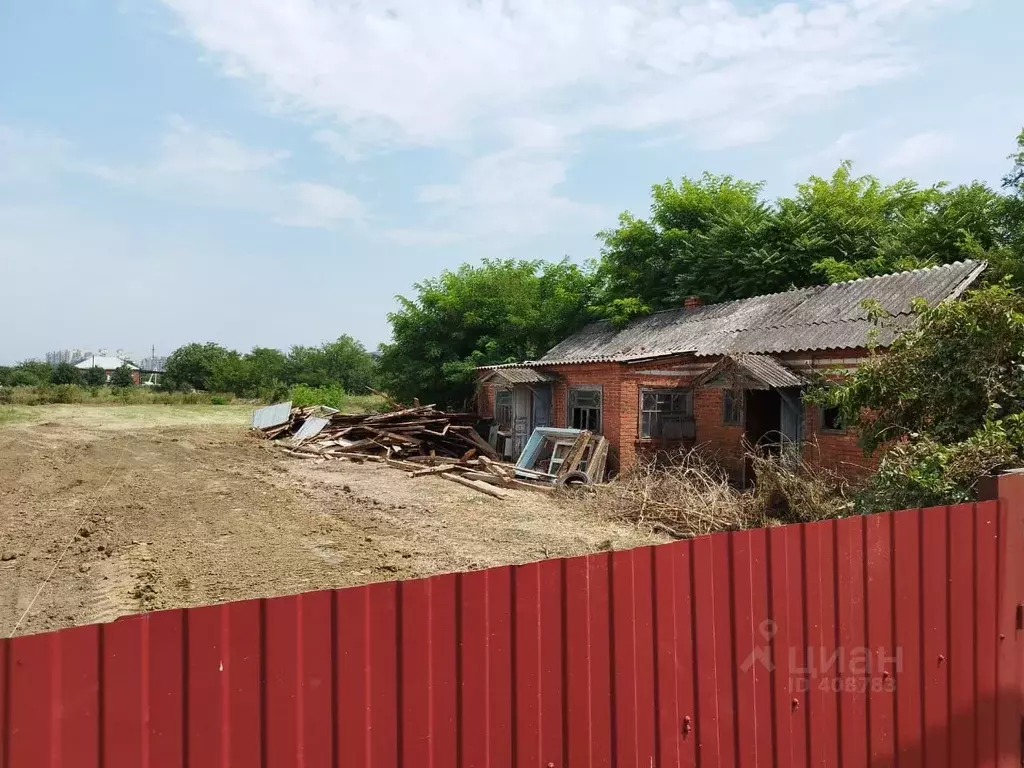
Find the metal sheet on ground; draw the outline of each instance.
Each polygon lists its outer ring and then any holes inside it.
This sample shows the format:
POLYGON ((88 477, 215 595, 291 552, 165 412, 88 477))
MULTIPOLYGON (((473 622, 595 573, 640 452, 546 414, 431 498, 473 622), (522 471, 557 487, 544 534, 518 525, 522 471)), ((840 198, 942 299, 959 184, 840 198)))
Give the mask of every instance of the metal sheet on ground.
POLYGON ((289 420, 291 411, 291 401, 287 401, 255 410, 252 415, 251 422, 251 427, 259 429, 266 429, 286 423, 289 420))

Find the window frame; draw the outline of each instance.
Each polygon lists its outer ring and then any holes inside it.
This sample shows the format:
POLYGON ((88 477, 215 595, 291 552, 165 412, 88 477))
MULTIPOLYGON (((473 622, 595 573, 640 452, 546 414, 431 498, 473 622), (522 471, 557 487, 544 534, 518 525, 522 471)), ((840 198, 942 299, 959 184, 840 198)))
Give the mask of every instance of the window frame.
POLYGON ((741 388, 722 388, 722 408, 721 417, 723 426, 738 427, 745 427, 745 422, 746 390, 741 388), (726 393, 731 393, 729 396, 733 404, 732 413, 736 416, 735 420, 730 419, 727 404, 726 393), (739 406, 737 410, 736 406, 736 402, 739 398, 739 406))
POLYGON ((591 385, 571 385, 566 388, 566 427, 573 429, 588 429, 595 434, 603 434, 604 419, 603 414, 604 403, 603 390, 603 385, 591 385), (598 393, 598 404, 596 409, 586 405, 585 410, 592 411, 597 410, 597 428, 583 427, 574 427, 573 422, 573 411, 574 407, 573 400, 573 394, 582 392, 598 393))
POLYGON ((834 410, 839 411, 839 407, 829 408, 818 406, 817 409, 818 413, 817 422, 818 432, 824 434, 839 435, 843 435, 848 433, 849 428, 845 426, 838 428, 834 428, 827 426, 827 422, 825 416, 827 410, 834 410))
POLYGON ((513 428, 514 422, 514 392, 509 388, 501 388, 495 390, 494 410, 494 420, 499 426, 499 428, 509 431, 513 428), (500 418, 500 409, 506 406, 509 410, 509 420, 507 424, 502 422, 500 418), (507 394, 509 401, 507 406, 499 405, 499 397, 507 394))
MULTIPOLYGON (((666 438, 662 435, 656 436, 644 435, 644 423, 646 414, 660 414, 666 412, 655 410, 644 409, 644 395, 679 395, 683 397, 684 407, 680 415, 682 421, 694 419, 693 408, 693 392, 691 388, 677 387, 640 387, 638 395, 638 430, 637 435, 639 440, 661 441, 665 440, 680 442, 690 439, 682 435, 678 438, 666 438)), ((649 428, 649 432, 654 431, 649 428)))

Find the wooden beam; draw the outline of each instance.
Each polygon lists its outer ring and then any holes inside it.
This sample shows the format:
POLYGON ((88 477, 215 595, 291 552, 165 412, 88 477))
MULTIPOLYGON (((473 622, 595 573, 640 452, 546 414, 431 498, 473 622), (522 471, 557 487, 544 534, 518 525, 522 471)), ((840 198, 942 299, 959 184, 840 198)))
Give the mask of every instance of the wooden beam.
POLYGON ((478 481, 467 479, 458 475, 447 473, 441 473, 438 477, 463 485, 498 499, 506 499, 508 494, 487 484, 478 481))

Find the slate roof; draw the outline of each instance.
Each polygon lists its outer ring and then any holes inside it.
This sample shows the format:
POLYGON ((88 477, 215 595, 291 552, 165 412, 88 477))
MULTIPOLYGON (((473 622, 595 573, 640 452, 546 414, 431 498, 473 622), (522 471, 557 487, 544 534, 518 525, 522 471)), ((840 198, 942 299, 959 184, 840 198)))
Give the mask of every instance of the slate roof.
POLYGON ((724 357, 710 369, 695 380, 694 387, 703 386, 709 382, 715 381, 730 370, 735 371, 769 388, 799 387, 807 384, 807 380, 783 364, 776 358, 769 355, 741 354, 724 357))
POLYGON ((508 384, 524 384, 543 383, 557 380, 557 376, 530 368, 526 367, 512 368, 503 368, 495 367, 494 372, 487 378, 498 377, 508 384))
POLYGON ((508 368, 596 362, 629 362, 688 353, 700 356, 753 353, 762 354, 856 348, 866 346, 871 330, 878 329, 861 303, 868 298, 877 301, 893 316, 891 326, 881 330, 875 342, 887 347, 901 331, 912 325, 911 302, 918 297, 932 305, 958 296, 975 281, 987 265, 983 261, 966 261, 934 267, 796 290, 687 309, 666 310, 637 320, 618 331, 606 321, 595 322, 553 347, 541 360, 512 364, 508 368))

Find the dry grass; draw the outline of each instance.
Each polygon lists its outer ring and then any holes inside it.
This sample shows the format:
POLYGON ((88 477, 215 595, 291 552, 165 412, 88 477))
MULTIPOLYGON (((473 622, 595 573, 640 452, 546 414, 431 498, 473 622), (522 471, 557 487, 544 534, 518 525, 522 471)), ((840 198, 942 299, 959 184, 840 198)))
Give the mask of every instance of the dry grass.
POLYGON ((688 538, 711 533, 841 517, 852 513, 847 484, 838 476, 793 457, 781 457, 747 447, 758 481, 752 489, 740 490, 730 484, 727 473, 716 463, 698 450, 683 452, 657 462, 641 463, 612 481, 580 496, 581 502, 598 514, 633 523, 643 528, 681 538, 688 538))

